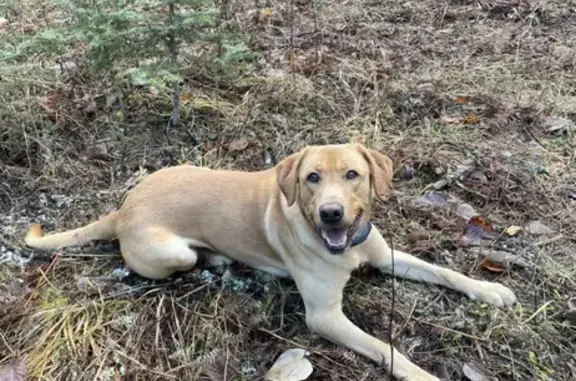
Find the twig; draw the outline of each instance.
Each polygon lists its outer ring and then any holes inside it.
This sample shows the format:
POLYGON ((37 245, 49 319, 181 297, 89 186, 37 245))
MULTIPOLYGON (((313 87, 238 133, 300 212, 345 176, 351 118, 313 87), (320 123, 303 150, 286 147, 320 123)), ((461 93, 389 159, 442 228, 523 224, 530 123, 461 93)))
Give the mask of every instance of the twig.
POLYGON ((398 331, 398 335, 400 335, 401 331, 402 333, 409 323, 409 322, 412 317, 416 307, 418 300, 415 300, 405 321, 403 325, 398 331))
POLYGON ((389 213, 388 215, 389 221, 388 227, 388 231, 391 253, 391 270, 392 274, 391 281, 392 285, 391 290, 391 307, 389 321, 389 334, 391 354, 390 365, 390 375, 393 376, 394 360, 394 343, 393 324, 393 320, 395 309, 395 281, 394 276, 395 272, 394 253, 393 236, 390 228, 392 219, 389 213))
POLYGON ((290 48, 291 52, 290 57, 291 68, 292 74, 293 86, 295 86, 296 77, 295 74, 295 62, 294 41, 294 8, 295 8, 294 4, 294 0, 291 0, 290 7, 291 26, 290 35, 290 48))
MULTIPOLYGON (((169 2, 168 27, 168 47, 171 58, 172 69, 177 71, 178 65, 177 58, 178 60, 178 45, 175 34, 173 29, 175 20, 175 15, 176 9, 174 0, 169 2)), ((180 85, 179 80, 174 80, 173 91, 173 109, 170 124, 173 128, 180 124, 180 85)))

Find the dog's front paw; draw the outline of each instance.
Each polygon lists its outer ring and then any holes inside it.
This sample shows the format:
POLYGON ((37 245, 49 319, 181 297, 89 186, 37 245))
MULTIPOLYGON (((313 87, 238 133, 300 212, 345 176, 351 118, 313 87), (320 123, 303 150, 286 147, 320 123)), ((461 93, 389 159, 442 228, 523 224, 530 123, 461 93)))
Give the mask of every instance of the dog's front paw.
POLYGON ((480 301, 499 307, 503 307, 510 306, 516 303, 517 299, 513 291, 506 287, 498 283, 483 281, 475 281, 473 289, 469 295, 471 299, 480 301))

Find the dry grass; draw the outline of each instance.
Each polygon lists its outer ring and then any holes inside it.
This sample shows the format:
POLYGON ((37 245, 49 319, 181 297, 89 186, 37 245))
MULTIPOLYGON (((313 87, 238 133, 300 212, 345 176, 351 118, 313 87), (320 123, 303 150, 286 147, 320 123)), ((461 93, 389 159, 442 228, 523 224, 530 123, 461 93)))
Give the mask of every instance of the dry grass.
MULTIPOLYGON (((264 16, 252 2, 228 1, 231 28, 240 27, 264 58, 251 73, 219 82, 200 67, 191 67, 186 77, 193 100, 184 106, 185 123, 179 130, 166 129, 170 99, 149 97, 145 89, 126 88, 128 119, 120 122, 105 101, 109 93, 106 78, 93 78, 84 71, 80 51, 76 47, 57 57, 40 55, 0 65, 0 253, 31 254, 21 240, 27 223, 41 221, 51 230, 78 226, 115 208, 142 173, 188 160, 195 164, 255 170, 270 166, 279 158, 307 144, 345 142, 359 136, 369 145, 392 154, 398 169, 394 198, 375 211, 375 223, 393 238, 395 246, 477 278, 497 280, 514 289, 521 303, 512 309, 494 309, 443 289, 395 279, 397 299, 392 321, 398 347, 421 366, 448 380, 462 379, 462 365, 472 363, 501 380, 574 380, 576 329, 563 323, 568 298, 576 296, 575 131, 548 132, 548 117, 576 118, 576 54, 574 6, 564 2, 538 0, 390 2, 329 0, 318 11, 309 2, 295 1, 293 14, 289 2, 270 1, 271 16, 264 16), (471 250, 456 243, 466 224, 454 210, 462 201, 471 204, 498 229, 541 219, 553 232, 544 236, 499 237, 496 247, 521 254, 535 265, 529 269, 513 268, 497 275, 484 270, 471 250), (463 163, 472 163, 481 180, 471 177, 446 189, 452 201, 449 206, 423 207, 412 203, 427 187, 463 163), (55 60, 78 60, 78 70, 71 76, 55 76, 55 60), (250 144, 242 151, 229 150, 229 142, 246 138, 250 144), (40 103, 53 96, 54 114, 49 115, 40 103), (446 117, 467 117, 471 124, 441 122, 446 117), (92 101, 96 104, 95 112, 85 112, 92 101), (416 175, 405 177, 408 167, 416 175)), ((185 274, 163 282, 149 282, 132 275, 120 282, 109 277, 121 263, 112 246, 98 245, 63 252, 53 261, 38 255, 25 266, 1 264, 0 288, 5 297, 0 306, 0 366, 17 357, 24 357, 35 380, 171 380, 259 380, 282 350, 299 344, 310 349, 315 370, 311 380, 386 380, 384 370, 309 333, 304 324, 303 307, 294 285, 235 265, 225 277, 215 269, 212 281, 200 273, 185 274)), ((383 339, 388 337, 391 279, 368 269, 360 269, 347 288, 345 311, 360 327, 383 339)), ((44 20, 51 8, 35 7, 35 0, 14 3, 12 10, 22 20, 44 20)), ((5 33, 16 40, 25 30, 15 21, 5 33)))

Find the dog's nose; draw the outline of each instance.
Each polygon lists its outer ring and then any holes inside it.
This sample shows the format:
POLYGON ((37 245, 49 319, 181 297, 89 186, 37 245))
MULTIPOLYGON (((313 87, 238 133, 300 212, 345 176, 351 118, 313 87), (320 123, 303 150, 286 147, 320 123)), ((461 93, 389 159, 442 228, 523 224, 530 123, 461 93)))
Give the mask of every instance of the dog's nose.
POLYGON ((319 210, 321 219, 323 223, 330 224, 335 224, 341 221, 344 215, 344 207, 339 204, 331 203, 333 204, 326 204, 321 206, 319 210))

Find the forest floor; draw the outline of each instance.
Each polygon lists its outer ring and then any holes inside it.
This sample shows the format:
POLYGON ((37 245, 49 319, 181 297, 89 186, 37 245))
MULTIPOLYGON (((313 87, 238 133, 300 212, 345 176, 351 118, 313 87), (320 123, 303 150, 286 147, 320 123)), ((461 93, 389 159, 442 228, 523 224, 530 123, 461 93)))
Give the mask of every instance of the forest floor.
MULTIPOLYGON (((312 333, 305 327, 304 308, 294 284, 236 264, 228 268, 204 268, 157 283, 125 273, 115 243, 97 243, 48 255, 30 250, 22 242, 29 223, 42 223, 49 232, 80 226, 117 208, 126 192, 148 173, 163 167, 185 162, 217 168, 256 170, 270 167, 281 158, 309 144, 340 143, 356 139, 393 157, 396 169, 393 197, 374 210, 374 224, 393 240, 394 247, 476 278, 501 282, 516 292, 520 303, 511 308, 493 308, 446 289, 392 278, 367 268, 358 269, 346 289, 345 312, 362 330, 388 341, 390 316, 396 347, 423 368, 445 380, 471 379, 471 367, 483 375, 482 380, 574 380, 576 376, 575 327, 576 277, 576 5, 569 1, 519 0, 375 1, 325 0, 319 10, 306 1, 285 2, 269 1, 267 9, 258 8, 252 1, 229 1, 230 24, 241 25, 251 48, 262 56, 253 68, 218 84, 198 66, 186 72, 183 124, 178 128, 167 128, 170 102, 142 88, 130 90, 122 121, 117 120, 110 88, 84 71, 83 50, 76 46, 61 55, 36 55, 0 64, 0 369, 18 358, 24 361, 33 380, 260 380, 282 351, 299 345, 308 349, 315 370, 309 380, 388 380, 383 368, 312 333), (503 266, 483 261, 470 234, 478 229, 491 232, 480 242, 486 248, 520 255, 523 265, 503 266), (391 315, 391 285, 395 284, 395 309, 391 315)), ((40 33, 58 6, 27 0, 14 2, 0 14, 0 36, 8 38, 40 33)))

